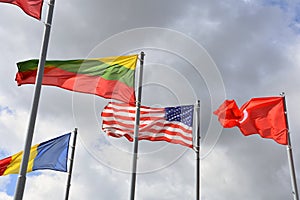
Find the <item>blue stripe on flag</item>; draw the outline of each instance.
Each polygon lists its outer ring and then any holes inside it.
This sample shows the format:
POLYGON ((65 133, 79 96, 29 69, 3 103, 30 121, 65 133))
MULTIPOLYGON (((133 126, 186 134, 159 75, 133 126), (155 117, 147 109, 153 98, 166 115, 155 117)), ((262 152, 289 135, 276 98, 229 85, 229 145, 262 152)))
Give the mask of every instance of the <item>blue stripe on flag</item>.
POLYGON ((68 147, 71 133, 69 133, 45 142, 40 143, 40 144, 37 149, 37 155, 35 159, 34 158, 34 162, 32 170, 48 169, 53 170, 66 172, 67 170, 68 147))

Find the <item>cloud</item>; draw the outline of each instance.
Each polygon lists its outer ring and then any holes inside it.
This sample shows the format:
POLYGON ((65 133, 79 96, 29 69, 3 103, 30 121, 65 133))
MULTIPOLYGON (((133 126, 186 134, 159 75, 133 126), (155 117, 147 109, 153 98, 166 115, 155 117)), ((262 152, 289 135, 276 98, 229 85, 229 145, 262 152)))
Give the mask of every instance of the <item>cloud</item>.
MULTIPOLYGON (((115 42, 112 46, 101 43, 115 34, 135 28, 152 27, 167 28, 192 39, 203 47, 215 62, 226 91, 226 98, 235 99, 240 106, 252 97, 278 95, 282 91, 286 92, 289 118, 297 175, 300 167, 298 143, 300 127, 297 122, 299 115, 299 61, 298 9, 296 0, 284 4, 280 1, 210 1, 202 2, 191 0, 187 1, 153 1, 149 2, 133 1, 92 1, 85 3, 78 1, 56 1, 48 55, 48 59, 63 59, 93 57, 101 57, 111 53, 124 53, 124 50, 138 52, 137 47, 161 45, 186 50, 189 57, 201 60, 203 55, 192 51, 184 41, 177 38, 166 38, 166 34, 152 34, 142 31, 119 43, 115 42)), ((105 136, 101 129, 100 113, 108 100, 85 94, 77 94, 54 87, 43 87, 40 102, 33 143, 41 142, 72 130, 78 126, 79 135, 71 187, 70 199, 128 199, 129 195, 131 175, 128 171, 131 167, 132 144, 123 138, 116 139, 105 136)), ((292 198, 286 149, 271 140, 263 139, 256 135, 244 137, 237 128, 222 130, 221 138, 215 138, 216 144, 210 153, 201 162, 201 189, 202 199, 214 200, 235 199, 270 199, 279 200, 292 198)), ((14 153, 23 149, 34 89, 33 85, 16 86, 14 79, 17 69, 15 63, 21 60, 39 57, 43 28, 43 24, 23 14, 21 10, 12 6, 2 5, 0 19, 1 26, 0 31, 1 44, 0 51, 0 106, 1 110, 0 119, 1 152, 14 153)), ((178 104, 176 97, 180 97, 180 102, 192 103, 200 97, 201 103, 201 126, 203 141, 213 133, 208 131, 210 122, 214 127, 220 128, 216 117, 211 114, 215 107, 211 103, 212 98, 221 97, 222 88, 214 87, 210 93, 207 77, 200 76, 213 70, 205 64, 201 66, 202 74, 197 72, 185 55, 175 55, 170 51, 159 49, 145 49, 146 55, 144 82, 158 84, 144 86, 143 103, 151 105, 164 106, 178 104)), ((136 199, 193 199, 195 194, 195 156, 192 150, 160 142, 141 141, 140 146, 140 160, 137 166, 142 173, 137 175, 136 199)), ((64 196, 67 174, 48 171, 43 171, 28 177, 24 199, 58 199, 64 196)), ((11 199, 6 193, 7 177, 1 177, 1 187, 0 199, 11 199)), ((208 144, 203 144, 202 150, 206 151, 208 144)), ((209 78, 212 84, 219 79, 209 78)), ((44 8, 43 20, 46 12, 44 8)))

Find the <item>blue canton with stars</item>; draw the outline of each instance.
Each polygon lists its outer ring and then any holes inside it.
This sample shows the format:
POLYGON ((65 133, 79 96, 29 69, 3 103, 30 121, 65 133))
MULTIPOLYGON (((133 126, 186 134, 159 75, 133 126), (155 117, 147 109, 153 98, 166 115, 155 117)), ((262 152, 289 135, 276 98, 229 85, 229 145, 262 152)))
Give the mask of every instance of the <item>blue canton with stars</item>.
POLYGON ((192 105, 188 105, 186 106, 168 107, 165 108, 165 119, 168 121, 176 121, 181 122, 187 125, 188 126, 192 127, 193 121, 193 116, 194 106, 192 105))

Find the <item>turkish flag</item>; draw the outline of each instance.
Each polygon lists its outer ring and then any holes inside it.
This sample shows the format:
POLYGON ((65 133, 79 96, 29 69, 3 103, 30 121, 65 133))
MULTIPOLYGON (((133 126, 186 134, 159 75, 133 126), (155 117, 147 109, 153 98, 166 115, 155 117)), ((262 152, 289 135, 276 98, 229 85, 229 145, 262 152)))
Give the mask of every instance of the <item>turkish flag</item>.
POLYGON ((284 110, 284 101, 283 97, 266 97, 262 98, 254 98, 247 102, 239 109, 234 100, 225 100, 223 104, 213 113, 218 116, 218 119, 223 127, 230 128, 235 126, 239 127, 240 131, 246 136, 254 134, 258 134, 264 138, 268 138, 272 139, 278 143, 284 145, 288 145, 287 135, 288 133, 286 120, 284 110))

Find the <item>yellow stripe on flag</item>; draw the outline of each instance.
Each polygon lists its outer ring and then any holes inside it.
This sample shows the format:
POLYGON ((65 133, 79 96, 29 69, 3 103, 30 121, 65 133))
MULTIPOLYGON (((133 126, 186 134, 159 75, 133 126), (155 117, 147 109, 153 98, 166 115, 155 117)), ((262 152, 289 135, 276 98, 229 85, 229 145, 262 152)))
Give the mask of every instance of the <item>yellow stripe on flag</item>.
POLYGON ((126 68, 133 70, 135 70, 136 66, 136 63, 138 55, 130 55, 128 56, 119 56, 109 57, 94 59, 108 64, 109 65, 114 65, 116 64, 121 65, 126 68))
MULTIPOLYGON (((20 169, 20 166, 22 161, 23 151, 22 151, 18 153, 13 155, 10 163, 7 168, 3 174, 3 175, 14 174, 18 174, 20 169)), ((39 144, 35 145, 36 146, 31 147, 29 160, 28 165, 27 172, 31 172, 34 162, 35 156, 36 158, 38 151, 37 153, 37 148, 39 144)))

